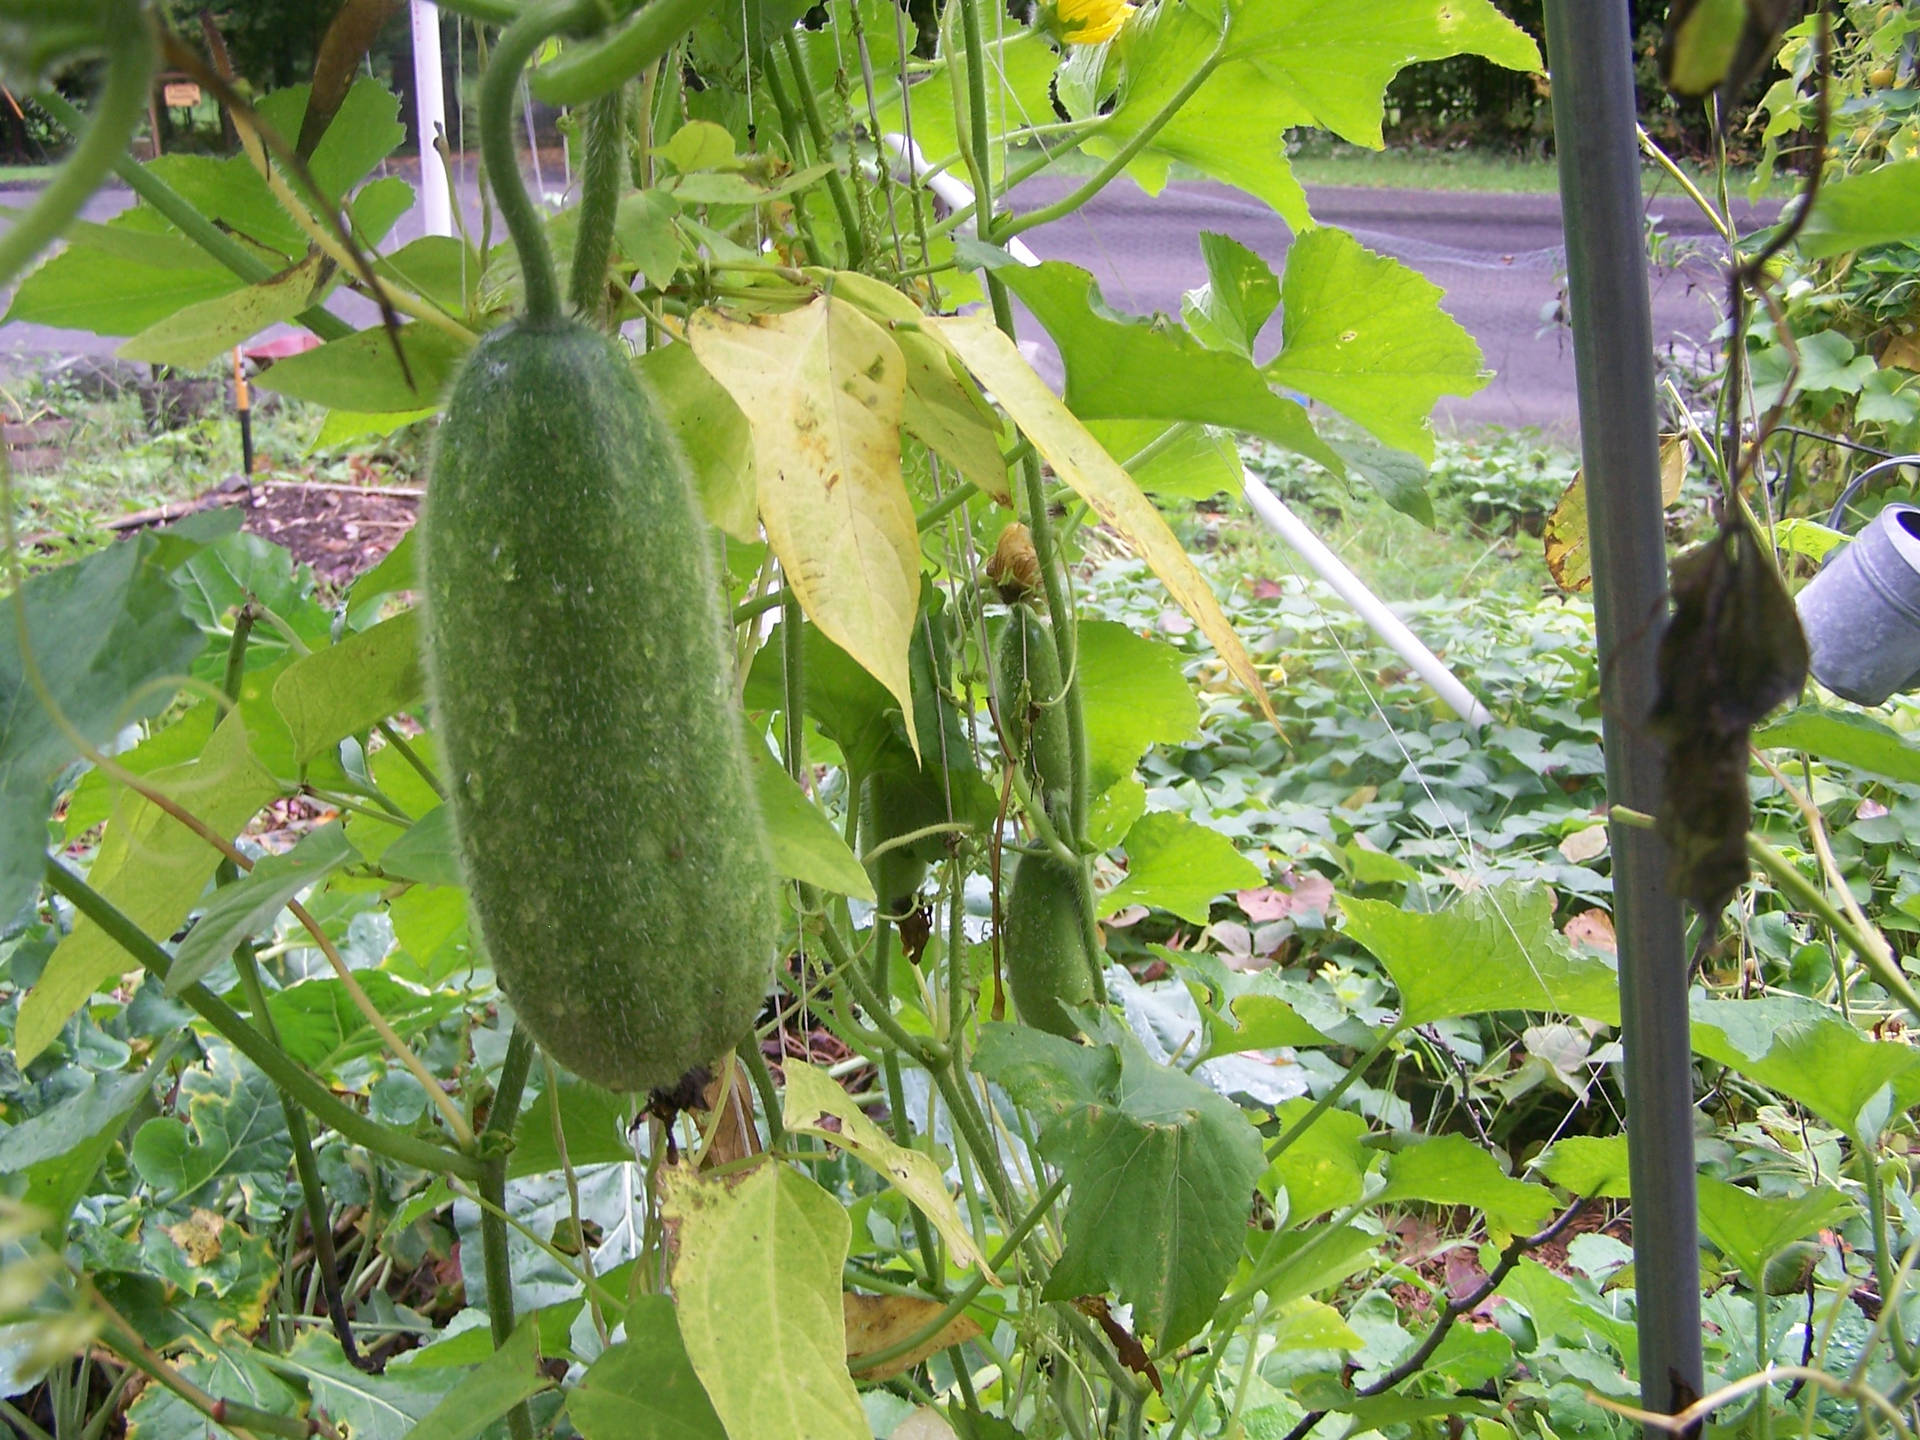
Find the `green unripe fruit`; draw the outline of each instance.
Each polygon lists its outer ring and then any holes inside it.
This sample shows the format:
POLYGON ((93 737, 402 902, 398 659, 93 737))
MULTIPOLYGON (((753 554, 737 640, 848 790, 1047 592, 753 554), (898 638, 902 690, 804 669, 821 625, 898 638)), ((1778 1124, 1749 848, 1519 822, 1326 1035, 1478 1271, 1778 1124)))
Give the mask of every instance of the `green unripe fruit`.
MULTIPOLYGON (((935 777, 883 770, 870 775, 862 787, 860 825, 862 853, 871 851, 888 840, 948 821, 948 805, 935 777)), ((944 836, 934 835, 882 851, 867 866, 882 913, 898 917, 914 909, 913 899, 925 878, 929 864, 945 853, 944 836)))
POLYGON ((473 911, 500 985, 531 1034, 567 1069, 612 1090, 659 1089, 726 1052, 752 1025, 769 979, 776 910, 770 865, 729 682, 731 671, 705 535, 678 450, 623 354, 602 335, 576 323, 513 323, 483 337, 458 375, 436 443, 422 529, 430 686, 473 911))
POLYGON ((1051 630, 1026 604, 1015 604, 1001 639, 996 660, 996 684, 1003 740, 1010 758, 1021 765, 1051 818, 1062 819, 1071 794, 1073 773, 1069 728, 1057 651, 1051 630))
POLYGON ((1081 1032, 1065 1007, 1085 1007, 1093 1002, 1092 970, 1082 911, 1079 872, 1051 857, 1028 855, 1018 860, 1003 913, 1002 957, 1007 980, 1020 1019, 1027 1024, 1069 1038, 1081 1032))

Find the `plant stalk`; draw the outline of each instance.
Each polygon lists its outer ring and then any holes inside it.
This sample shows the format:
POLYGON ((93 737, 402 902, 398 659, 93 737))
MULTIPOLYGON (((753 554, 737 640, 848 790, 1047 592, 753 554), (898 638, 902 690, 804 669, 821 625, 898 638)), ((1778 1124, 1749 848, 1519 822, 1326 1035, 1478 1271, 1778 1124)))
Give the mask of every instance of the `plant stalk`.
MULTIPOLYGON (((517 1024, 512 1031, 483 1134, 490 1141, 478 1181, 480 1195, 489 1203, 482 1207, 480 1222, 489 1322, 496 1351, 506 1345, 513 1334, 515 1319, 506 1217, 507 1142, 519 1113, 534 1048, 523 1027, 517 1024)), ((530 1410, 524 1400, 507 1413, 512 1440, 533 1440, 534 1432, 530 1410)))

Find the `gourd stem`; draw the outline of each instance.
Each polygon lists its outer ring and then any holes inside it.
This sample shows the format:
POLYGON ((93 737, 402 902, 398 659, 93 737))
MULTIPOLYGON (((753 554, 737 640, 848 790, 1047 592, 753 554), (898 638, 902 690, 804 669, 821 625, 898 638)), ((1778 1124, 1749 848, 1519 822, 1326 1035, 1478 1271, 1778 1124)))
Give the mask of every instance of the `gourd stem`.
POLYGON ((626 158, 626 90, 623 85, 593 103, 587 114, 578 225, 569 285, 572 307, 584 322, 598 326, 602 321, 607 307, 607 267, 626 158))
MULTIPOLYGON (((508 1247, 505 1188, 507 1165, 505 1141, 518 1117, 534 1048, 524 1029, 517 1024, 512 1030, 483 1135, 491 1142, 478 1183, 483 1201, 480 1223, 490 1331, 497 1351, 509 1341, 515 1326, 511 1263, 508 1247)), ((523 1400, 508 1413, 509 1430, 514 1440, 532 1440, 534 1432, 530 1412, 523 1400)))
POLYGON ((122 0, 106 17, 108 59, 105 82, 92 118, 79 142, 28 212, 0 240, 0 291, 4 291, 27 265, 66 228, 122 153, 145 110, 155 51, 152 35, 135 0, 122 0))
POLYGON ((553 324, 561 318, 559 290, 542 218, 529 195, 520 172, 512 128, 516 112, 515 101, 521 73, 536 50, 554 34, 592 22, 599 12, 591 0, 550 0, 524 12, 499 36, 484 76, 479 99, 479 127, 482 152, 491 185, 521 264, 527 320, 534 324, 553 324))

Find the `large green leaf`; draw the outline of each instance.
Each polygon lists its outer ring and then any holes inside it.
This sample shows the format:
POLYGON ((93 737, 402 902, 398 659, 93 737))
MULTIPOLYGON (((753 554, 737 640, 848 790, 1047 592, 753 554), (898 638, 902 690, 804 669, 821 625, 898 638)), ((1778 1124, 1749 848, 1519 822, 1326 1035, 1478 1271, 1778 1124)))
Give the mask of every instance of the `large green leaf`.
POLYGON ((1803 750, 1821 760, 1835 761, 1893 779, 1910 783, 1920 783, 1920 749, 1886 725, 1860 713, 1805 704, 1781 714, 1754 733, 1754 743, 1761 747, 1803 750))
POLYGON ((766 1164, 735 1184, 674 1171, 663 1209, 678 1226, 679 1249, 673 1272, 682 1337, 693 1368, 729 1436, 804 1436, 811 1440, 870 1440, 871 1433, 846 1366, 840 1294, 851 1224, 843 1206, 811 1180, 785 1164, 766 1164))
POLYGON ((274 700, 294 736, 296 760, 305 764, 347 736, 361 731, 417 702, 425 689, 418 611, 409 610, 297 661, 275 682, 274 700))
POLYGON ((1441 308, 1442 289, 1399 261, 1370 252, 1344 230, 1319 227, 1299 237, 1288 252, 1284 285, 1283 348, 1265 369, 1271 378, 1330 406, 1365 427, 1387 445, 1432 461, 1433 437, 1428 416, 1440 395, 1470 395, 1486 384, 1479 348, 1471 336, 1441 308))
POLYGON ((115 353, 121 358, 198 369, 270 325, 293 318, 319 299, 334 271, 317 253, 264 281, 178 310, 124 342, 115 353))
POLYGON ((1589 1197, 1629 1198, 1630 1178, 1627 1138, 1623 1135, 1609 1136, 1572 1136, 1556 1140, 1532 1162, 1532 1167, 1548 1180, 1576 1196, 1589 1197))
POLYGON ((1112 1291, 1134 1307, 1135 1330, 1151 1335, 1163 1354, 1204 1328, 1243 1251, 1253 1188, 1264 1167, 1259 1135, 1237 1107, 1188 1074, 1156 1064, 1132 1035, 1114 1029, 1105 1044, 1087 1048, 1031 1028, 988 1023, 973 1064, 979 1072, 1000 1084, 1016 1102, 1045 1116, 1040 1138, 1041 1152, 1064 1173, 1071 1187, 1065 1220, 1066 1245, 1042 1292, 1051 1300, 1112 1291))
MULTIPOLYGON (((204 889, 221 856, 205 839, 139 794, 127 789, 119 796, 88 876, 89 883, 150 936, 167 937, 179 927, 204 889)), ((196 760, 148 775, 146 783, 221 836, 231 839, 282 787, 251 753, 241 714, 236 709, 221 722, 196 760)), ((23 1065, 45 1048, 66 1021, 96 990, 138 963, 93 922, 82 917, 50 958, 36 985, 20 1006, 15 1037, 16 1052, 23 1065)))
MULTIPOLYGON (((285 1048, 296 1061, 323 1076, 332 1076, 352 1060, 381 1050, 384 1043, 337 977, 329 976, 305 981, 270 995, 268 1005, 285 1048)), ((402 1038, 408 1038, 461 1008, 466 996, 451 986, 425 994, 378 971, 360 971, 355 978, 379 1012, 402 1038)))
POLYGON ((458 1387, 441 1401, 408 1432, 408 1440, 470 1440, 518 1405, 554 1385, 541 1368, 541 1339, 537 1315, 522 1317, 505 1344, 462 1378, 458 1387))
POLYGON ((567 1399, 568 1414, 584 1440, 727 1440, 727 1434, 691 1365, 680 1331, 673 1302, 663 1294, 640 1296, 625 1314, 626 1339, 600 1354, 567 1399))
POLYGON ((67 1220, 137 1105, 152 1088, 155 1076, 150 1068, 134 1074, 87 1075, 76 1090, 60 1102, 0 1132, 0 1176, 9 1177, 8 1190, 48 1219, 48 1229, 57 1239, 64 1238, 67 1220))
MULTIPOLYGON (((1283 1187, 1287 1195, 1289 1224, 1297 1226, 1361 1199, 1366 1175, 1378 1153, 1366 1147, 1367 1123, 1359 1114, 1331 1108, 1312 1121, 1276 1159, 1262 1188, 1272 1194, 1275 1186, 1283 1187)), ((1285 1102, 1274 1110, 1283 1135, 1292 1130, 1314 1107, 1313 1101, 1304 1097, 1285 1102)))
POLYGON ((1887 164, 1873 170, 1836 179, 1823 185, 1797 241, 1801 249, 1812 258, 1822 258, 1871 245, 1908 240, 1920 231, 1920 159, 1906 159, 1887 164))
MULTIPOLYGON (((134 259, 118 254, 111 244, 91 244, 96 234, 82 230, 73 235, 68 246, 27 276, 14 293, 6 321, 85 330, 106 336, 134 336, 187 306, 213 302, 242 288, 242 281, 183 239, 151 234, 138 234, 138 244, 150 248, 150 259, 134 259)), ((116 237, 121 227, 93 227, 116 237)))
POLYGON ((243 1067, 231 1047, 213 1045, 205 1065, 188 1070, 181 1076, 177 1109, 186 1123, 169 1115, 146 1121, 134 1136, 130 1158, 141 1179, 172 1204, 214 1206, 218 1195, 208 1188, 223 1179, 237 1183, 248 1198, 249 1215, 271 1214, 281 1200, 291 1156, 280 1098, 270 1079, 250 1065, 243 1067))
MULTIPOLYGON (((31 578, 22 590, 32 657, 63 719, 91 743, 103 743, 129 722, 158 713, 172 701, 173 688, 159 682, 185 673, 204 644, 200 631, 186 615, 154 554, 159 541, 143 535, 78 562, 31 578)), ((76 756, 59 725, 40 703, 24 672, 10 596, 0 629, 0 926, 13 917, 37 890, 41 877, 54 778, 76 756)))
POLYGON ((1383 1204, 1412 1200, 1444 1205, 1467 1205, 1482 1210, 1494 1235, 1526 1234, 1537 1230, 1554 1208, 1553 1195, 1543 1187, 1506 1176, 1491 1153, 1461 1135, 1445 1134, 1430 1137, 1391 1156, 1385 1168, 1386 1185, 1376 1198, 1383 1204))
POLYGON ((1303 194, 1286 161, 1285 131, 1301 126, 1321 126, 1356 144, 1381 148, 1384 88, 1404 66, 1458 54, 1476 54, 1511 68, 1537 70, 1541 63, 1535 43, 1488 0, 1378 0, 1362 6, 1339 0, 1196 0, 1189 4, 1157 6, 1146 22, 1127 27, 1119 40, 1123 72, 1117 102, 1093 149, 1111 150, 1140 133, 1193 77, 1213 67, 1185 105, 1156 133, 1132 166, 1133 176, 1153 194, 1164 184, 1170 161, 1181 161, 1269 203, 1297 233, 1311 224, 1303 194))
MULTIPOLYGON (((566 1145, 566 1163, 578 1169, 586 1166, 634 1161, 636 1153, 627 1132, 634 1115, 630 1100, 561 1071, 559 1075, 558 1108, 566 1145)), ((514 1129, 514 1147, 508 1166, 509 1179, 562 1170, 562 1154, 554 1130, 552 1095, 543 1092, 517 1119, 514 1129)))
POLYGON ((1097 795, 1131 773, 1150 745, 1178 744, 1198 734, 1199 704, 1184 674, 1182 653, 1166 643, 1145 638, 1115 621, 1082 620, 1077 628, 1077 669, 1086 728, 1091 787, 1097 795))
POLYGON ((288 853, 263 857, 246 876, 218 891, 177 951, 166 982, 170 994, 197 982, 227 957, 240 942, 267 929, 292 898, 358 856, 338 823, 325 824, 306 834, 288 853))
POLYGON ((1258 866, 1241 854, 1229 838, 1176 812, 1156 812, 1143 816, 1126 835, 1128 871, 1126 879, 1099 898, 1099 913, 1108 916, 1133 903, 1168 910, 1196 924, 1207 924, 1212 901, 1218 896, 1261 884, 1263 876, 1258 866))
POLYGON ((1920 1098, 1920 1052, 1903 1043, 1875 1040, 1841 1016, 1807 998, 1779 993, 1750 1000, 1716 1000, 1696 991, 1692 1001, 1692 1049, 1804 1105, 1851 1136, 1873 1136, 1898 1113, 1920 1098))
POLYGON ((356 412, 408 412, 434 405, 451 381, 469 346, 435 326, 413 321, 392 333, 378 326, 325 343, 314 349, 277 361, 258 378, 258 387, 318 405, 356 412))
POLYGON ((449 1394, 463 1385, 462 1373, 439 1367, 390 1367, 378 1376, 365 1373, 347 1362, 336 1339, 323 1329, 307 1329, 284 1356, 262 1355, 265 1362, 278 1372, 307 1386, 315 1409, 323 1409, 331 1421, 360 1440, 401 1440, 449 1394))
POLYGON ((757 797, 776 874, 871 903, 875 897, 870 877, 824 812, 812 803, 772 757, 757 741, 749 746, 757 797))
POLYGON ((1857 1212, 1856 1203, 1831 1186, 1820 1184, 1792 1195, 1764 1196, 1711 1176, 1702 1176, 1699 1181, 1699 1221, 1702 1234, 1748 1277, 1761 1277, 1769 1261, 1786 1247, 1857 1212))
POLYGON ((1553 925, 1554 897, 1548 887, 1511 884, 1467 894, 1454 908, 1434 913, 1411 912, 1391 903, 1344 896, 1339 900, 1345 931, 1383 962, 1401 994, 1403 1026, 1497 1011, 1542 1010, 1619 1023, 1618 977, 1615 968, 1596 958, 1575 955, 1553 925))
POLYGON ((1303 406, 1276 393, 1247 357, 1207 348, 1179 325, 1114 312, 1101 298, 1097 282, 1087 270, 1053 260, 1035 267, 1006 264, 996 271, 1048 331, 1059 348, 1065 366, 1065 403, 1080 419, 1153 419, 1201 422, 1259 436, 1315 460, 1335 473, 1344 473, 1344 462, 1317 434, 1303 406))

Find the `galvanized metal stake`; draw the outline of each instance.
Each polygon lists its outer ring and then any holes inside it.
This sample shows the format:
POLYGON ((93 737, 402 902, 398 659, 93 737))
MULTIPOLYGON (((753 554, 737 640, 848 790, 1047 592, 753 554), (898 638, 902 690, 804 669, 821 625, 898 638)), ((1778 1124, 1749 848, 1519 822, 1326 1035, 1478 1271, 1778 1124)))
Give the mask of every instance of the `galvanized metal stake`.
MULTIPOLYGON (((1622 0, 1548 0, 1545 7, 1573 330, 1602 688, 1608 796, 1642 812, 1658 808, 1662 757, 1644 725, 1655 691, 1654 661, 1665 614, 1666 571, 1647 257, 1644 246, 1629 8, 1622 0)), ((1619 942, 1642 1397, 1647 1409, 1671 1414, 1699 1396, 1702 1372, 1688 975, 1680 903, 1666 886, 1666 849, 1652 833, 1615 824, 1611 829, 1615 929, 1619 942)))

